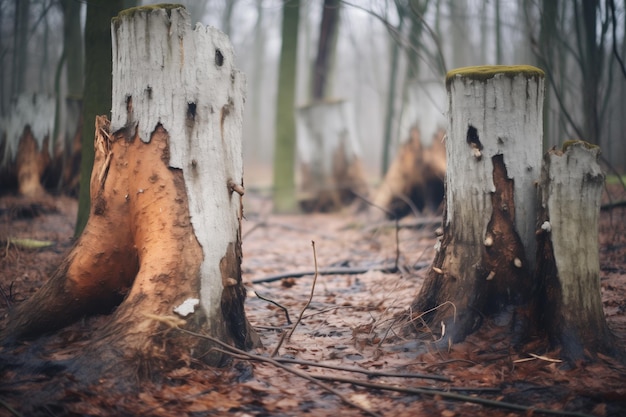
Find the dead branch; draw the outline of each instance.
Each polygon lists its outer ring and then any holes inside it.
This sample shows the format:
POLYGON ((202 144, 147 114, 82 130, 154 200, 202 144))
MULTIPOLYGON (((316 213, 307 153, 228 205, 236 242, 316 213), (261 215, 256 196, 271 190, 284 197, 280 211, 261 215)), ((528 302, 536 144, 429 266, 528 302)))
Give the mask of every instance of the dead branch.
POLYGON ((208 340, 222 347, 222 349, 218 348, 213 349, 229 355, 232 357, 245 360, 252 360, 270 364, 289 373, 300 377, 316 385, 337 397, 346 404, 357 409, 362 411, 368 415, 375 417, 382 417, 381 415, 360 405, 353 402, 335 389, 320 381, 305 372, 295 369, 289 367, 280 363, 274 359, 250 353, 231 346, 224 342, 216 338, 184 329, 179 327, 175 327, 177 330, 190 335, 208 340))
POLYGON ((452 380, 446 377, 438 375, 431 375, 411 373, 398 373, 375 371, 370 371, 366 369, 353 367, 345 367, 321 363, 287 358, 276 358, 275 360, 282 363, 288 363, 306 366, 323 368, 354 373, 358 373, 366 375, 369 377, 392 377, 418 379, 427 379, 445 382, 452 382, 452 380))
MULTIPOLYGON (((399 268, 393 266, 388 267, 380 267, 376 268, 368 267, 347 267, 335 268, 321 269, 317 271, 299 271, 289 272, 273 275, 266 277, 252 280, 251 284, 269 283, 288 278, 300 278, 317 274, 318 275, 354 275, 363 274, 372 271, 377 271, 392 274, 399 272, 399 268)), ((431 262, 421 262, 413 265, 408 269, 421 270, 431 265, 431 262)))
POLYGON ((386 390, 410 394, 431 396, 432 397, 440 397, 445 399, 472 403, 491 407, 507 409, 525 412, 535 415, 537 413, 560 416, 577 417, 593 417, 584 413, 538 408, 531 406, 527 406, 501 401, 454 393, 446 391, 427 388, 404 387, 393 385, 374 383, 347 378, 330 376, 320 376, 313 377, 321 380, 346 383, 372 389, 386 390))
POLYGON ((276 306, 283 310, 285 314, 287 323, 291 325, 292 324, 287 308, 283 306, 277 302, 262 296, 256 291, 255 290, 255 295, 260 299, 268 302, 275 305, 276 306))
POLYGON ((289 341, 291 336, 300 322, 304 313, 309 306, 312 300, 314 293, 317 277, 318 277, 317 262, 315 246, 315 242, 312 240, 312 246, 314 261, 314 265, 315 271, 309 299, 301 311, 296 321, 291 329, 287 335, 286 339, 289 341))
POLYGON ((623 201, 618 201, 605 204, 601 205, 601 211, 607 211, 611 210, 615 208, 624 207, 626 207, 626 200, 621 200, 623 201))

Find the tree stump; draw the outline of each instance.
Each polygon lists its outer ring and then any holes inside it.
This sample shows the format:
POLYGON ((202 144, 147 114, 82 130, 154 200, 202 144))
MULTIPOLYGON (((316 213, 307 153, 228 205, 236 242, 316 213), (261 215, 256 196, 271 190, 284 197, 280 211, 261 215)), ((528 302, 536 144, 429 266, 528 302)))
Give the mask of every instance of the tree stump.
POLYGON ((299 200, 302 208, 305 212, 320 211, 325 212, 336 211, 348 205, 359 195, 367 195, 367 185, 361 161, 361 152, 356 133, 356 127, 350 103, 342 100, 328 101, 314 103, 298 109, 296 117, 298 161, 300 165, 301 181, 299 200))
POLYGON ((34 94, 23 94, 18 97, 8 116, 1 120, 0 145, 0 182, 6 190, 16 186, 19 195, 29 198, 35 198, 40 197, 46 193, 41 180, 44 173, 50 165, 51 159, 54 155, 53 148, 53 137, 55 114, 55 103, 53 98, 47 96, 34 94))
POLYGON ((554 347, 560 346, 563 357, 572 361, 592 357, 595 352, 616 353, 613 338, 605 321, 600 296, 598 246, 598 218, 603 177, 597 162, 598 149, 589 147, 580 142, 567 145, 563 152, 552 150, 545 158, 541 168, 542 137, 543 71, 527 66, 507 67, 466 67, 449 73, 446 81, 449 99, 449 127, 446 145, 448 161, 443 235, 438 243, 437 254, 418 297, 413 301, 405 330, 416 331, 415 319, 419 317, 440 337, 438 343, 446 345, 460 341, 479 328, 484 318, 491 318, 498 325, 509 325, 514 346, 520 343, 531 334, 546 334, 554 347), (535 188, 540 177, 540 199, 535 188))
POLYGON ((449 72, 446 80, 449 102, 449 127, 446 141, 447 167, 444 219, 444 232, 438 247, 438 252, 422 289, 411 307, 414 314, 428 311, 427 320, 441 336, 444 343, 454 343, 462 340, 479 326, 483 315, 512 314, 512 308, 526 304, 530 296, 529 274, 534 267, 536 194, 534 182, 540 172, 542 141, 543 72, 533 67, 472 67, 449 72))
POLYGON ((565 143, 563 151, 553 149, 545 155, 539 187, 540 193, 540 206, 538 220, 538 272, 537 276, 541 304, 545 307, 538 315, 553 344, 562 347, 564 357, 576 360, 581 359, 591 352, 615 353, 614 340, 606 322, 601 300, 598 237, 598 221, 604 177, 598 162, 600 148, 580 141, 565 143))
POLYGON ((159 5, 126 10, 113 20, 113 95, 112 122, 98 116, 96 121, 95 158, 91 181, 91 210, 88 222, 76 245, 49 282, 36 294, 17 308, 2 336, 12 339, 37 335, 60 327, 87 314, 110 310, 123 300, 105 327, 100 330, 80 363, 91 363, 87 368, 113 372, 116 378, 133 371, 145 376, 150 370, 168 368, 196 356, 213 365, 221 364, 222 355, 210 350, 211 344, 169 329, 168 322, 189 330, 199 331, 244 349, 249 348, 259 341, 245 317, 243 306, 245 291, 241 281, 241 243, 240 228, 243 192, 241 134, 245 79, 234 66, 234 55, 227 37, 216 29, 199 26, 192 30, 188 13, 179 5, 159 5), (140 369, 127 370, 123 364, 132 360, 140 369))
POLYGON ((431 138, 429 146, 424 145, 421 138, 420 130, 415 127, 410 130, 410 139, 400 147, 397 154, 385 176, 383 181, 376 191, 373 200, 375 206, 384 208, 388 217, 399 218, 412 212, 416 214, 425 210, 436 212, 439 208, 443 200, 446 169, 446 154, 444 142, 445 131, 440 130, 435 138, 431 138))

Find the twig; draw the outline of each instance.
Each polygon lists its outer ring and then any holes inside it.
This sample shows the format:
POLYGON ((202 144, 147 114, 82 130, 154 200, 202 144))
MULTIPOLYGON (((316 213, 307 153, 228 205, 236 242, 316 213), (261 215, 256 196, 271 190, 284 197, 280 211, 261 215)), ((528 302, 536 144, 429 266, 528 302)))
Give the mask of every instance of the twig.
POLYGON ((288 324, 292 324, 287 308, 283 306, 277 302, 262 296, 256 291, 255 292, 256 296, 262 300, 266 301, 278 307, 284 311, 286 318, 286 320, 288 324))
POLYGON ((404 378, 427 379, 445 382, 452 382, 452 380, 446 377, 437 375, 432 375, 409 373, 394 373, 374 371, 370 371, 362 368, 350 367, 343 367, 334 365, 287 358, 276 358, 276 361, 283 363, 291 363, 306 366, 323 368, 341 371, 364 374, 370 377, 395 377, 404 378))
POLYGON ((9 298, 5 292, 1 285, 0 286, 0 293, 2 296, 6 304, 7 308, 7 309, 11 310, 12 306, 9 298))
MULTIPOLYGON (((387 267, 350 267, 352 268, 346 267, 321 269, 317 271, 317 275, 352 275, 363 274, 372 271, 377 271, 391 274, 396 273, 400 270, 394 266, 389 266, 387 267)), ((269 283, 281 280, 287 278, 301 278, 307 276, 315 275, 316 271, 293 271, 269 276, 252 280, 251 284, 269 283)), ((415 263, 410 269, 416 270, 420 270, 430 266, 432 262, 415 263)))
POLYGON ((312 300, 314 293, 317 277, 318 277, 317 262, 315 246, 315 242, 312 240, 312 248, 313 252, 314 264, 315 271, 309 299, 304 307, 301 311, 296 321, 291 329, 288 333, 286 338, 288 342, 293 333, 300 322, 305 311, 309 306, 312 300))
POLYGON ((326 376, 316 376, 314 377, 321 380, 347 383, 360 386, 367 388, 392 391, 410 394, 421 395, 435 396, 447 399, 473 403, 492 407, 501 408, 525 412, 540 413, 552 415, 578 417, 593 417, 584 413, 536 408, 532 406, 525 406, 512 403, 453 393, 441 390, 409 387, 403 387, 385 384, 374 383, 347 378, 326 376))
POLYGON ((213 348, 213 349, 237 358, 257 361, 271 364, 285 371, 300 377, 308 381, 337 396, 341 401, 374 417, 381 417, 379 414, 360 405, 353 402, 335 389, 306 373, 282 364, 273 359, 250 353, 231 346, 224 342, 216 338, 198 333, 178 327, 174 327, 178 330, 190 335, 208 340, 220 346, 225 349, 213 348))
POLYGON ((0 405, 7 409, 12 415, 19 417, 23 416, 16 410, 7 403, 1 399, 0 400, 0 405))

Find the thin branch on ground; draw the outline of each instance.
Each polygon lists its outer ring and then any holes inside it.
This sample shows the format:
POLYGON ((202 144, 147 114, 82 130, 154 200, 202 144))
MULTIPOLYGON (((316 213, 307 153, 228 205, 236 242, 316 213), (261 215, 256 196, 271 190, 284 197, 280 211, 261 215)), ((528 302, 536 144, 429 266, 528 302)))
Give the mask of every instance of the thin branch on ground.
POLYGON ((425 395, 433 397, 440 397, 446 399, 467 402, 492 407, 520 411, 530 413, 534 415, 539 413, 558 416, 579 417, 593 417, 584 413, 545 409, 532 406, 527 406, 501 401, 482 398, 474 396, 464 395, 441 390, 423 388, 403 387, 393 385, 374 383, 347 378, 328 376, 315 376, 315 378, 326 381, 346 383, 372 389, 384 390, 419 395, 425 395))
MULTIPOLYGON (((345 267, 321 269, 317 271, 317 275, 354 275, 363 274, 372 271, 376 271, 393 274, 398 272, 400 270, 395 266, 390 266, 386 267, 379 267, 375 268, 371 267, 345 267)), ((288 278, 301 278, 307 276, 315 275, 316 271, 292 271, 294 272, 289 272, 272 275, 265 277, 256 279, 249 281, 253 284, 269 283, 288 278)), ((431 262, 417 263, 409 269, 419 270, 427 267, 431 265, 431 262)))
POLYGON ((273 304, 281 309, 282 309, 285 314, 287 323, 292 324, 287 308, 283 306, 277 302, 260 295, 257 291, 255 291, 255 295, 260 299, 270 303, 273 304))
POLYGON ((286 338, 288 342, 293 333, 300 322, 304 313, 309 306, 312 300, 314 293, 316 282, 318 275, 318 267, 315 247, 315 243, 316 242, 312 241, 312 246, 314 262, 315 273, 314 273, 312 285, 309 299, 304 307, 301 311, 296 321, 291 329, 288 333, 286 338))
POLYGON ((305 372, 298 370, 282 364, 274 359, 250 353, 234 347, 216 338, 206 335, 181 328, 177 326, 175 328, 180 331, 190 335, 208 340, 222 347, 224 349, 216 348, 212 349, 236 358, 246 360, 254 360, 259 362, 268 363, 287 372, 300 377, 316 385, 337 397, 346 404, 357 409, 362 411, 368 415, 375 417, 381 417, 379 414, 360 405, 353 402, 335 389, 311 376, 305 372))
POLYGON ((438 375, 432 375, 412 373, 397 373, 377 371, 370 371, 366 369, 353 367, 345 367, 315 362, 286 358, 276 358, 275 360, 282 363, 288 363, 312 367, 316 367, 354 373, 358 373, 366 375, 369 377, 392 377, 418 379, 427 379, 445 382, 453 382, 450 378, 438 375))
POLYGON ((11 310, 12 306, 9 296, 7 295, 1 285, 0 286, 0 296, 1 294, 3 298, 7 307, 7 309, 11 310))

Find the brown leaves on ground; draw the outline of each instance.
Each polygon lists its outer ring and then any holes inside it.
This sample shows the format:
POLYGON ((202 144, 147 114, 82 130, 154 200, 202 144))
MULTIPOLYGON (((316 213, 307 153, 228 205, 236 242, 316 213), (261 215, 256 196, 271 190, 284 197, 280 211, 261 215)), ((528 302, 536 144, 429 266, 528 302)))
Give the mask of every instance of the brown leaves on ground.
MULTIPOLYGON (((249 319, 261 335, 265 347, 253 353, 277 359, 295 359, 302 363, 285 365, 323 379, 348 400, 379 415, 408 416, 485 416, 540 415, 474 402, 478 399, 599 416, 617 416, 626 414, 626 368, 618 360, 600 355, 595 362, 581 363, 573 367, 558 361, 559 351, 552 351, 540 339, 515 350, 509 343, 508 330, 486 320, 481 330, 460 344, 441 349, 413 340, 403 340, 394 332, 399 326, 395 316, 409 306, 422 283, 425 268, 413 268, 433 259, 436 222, 415 224, 414 219, 405 219, 399 233, 400 273, 388 274, 374 269, 393 265, 396 255, 394 223, 372 225, 367 216, 346 213, 303 216, 270 216, 268 200, 247 193, 245 198, 246 218, 243 225, 244 279, 249 291, 246 308, 249 319), (315 241, 319 269, 369 267, 371 271, 357 274, 318 275, 314 295, 291 339, 281 341, 282 334, 290 329, 284 308, 294 322, 309 299, 313 275, 264 283, 252 283, 273 274, 315 270, 311 241, 315 241), (435 389, 439 392, 396 392, 391 389, 435 389), (466 400, 450 398, 452 394, 469 396, 466 400), (440 380, 418 378, 417 374, 435 377, 440 380), (343 370, 320 367, 315 364, 348 369, 343 370)), ((214 369, 195 362, 167 374, 162 380, 140 382, 137 390, 122 392, 110 389, 108 380, 87 390, 76 390, 71 370, 64 368, 65 361, 77 355, 90 341, 91 331, 107 322, 106 315, 75 324, 49 337, 11 351, 0 351, 0 415, 185 416, 212 415, 257 416, 275 415, 358 416, 363 413, 311 382, 264 362, 235 359, 230 367, 214 369)), ((71 245, 76 201, 58 197, 55 208, 27 218, 4 198, 0 200, 0 240, 3 246, 0 256, 0 327, 4 326, 8 307, 30 296, 55 268, 71 245), (56 246, 38 249, 23 249, 7 243, 9 237, 23 237, 56 241, 56 246)), ((626 208, 617 208, 603 214, 600 228, 602 297, 609 324, 623 347, 626 340, 626 208)))

